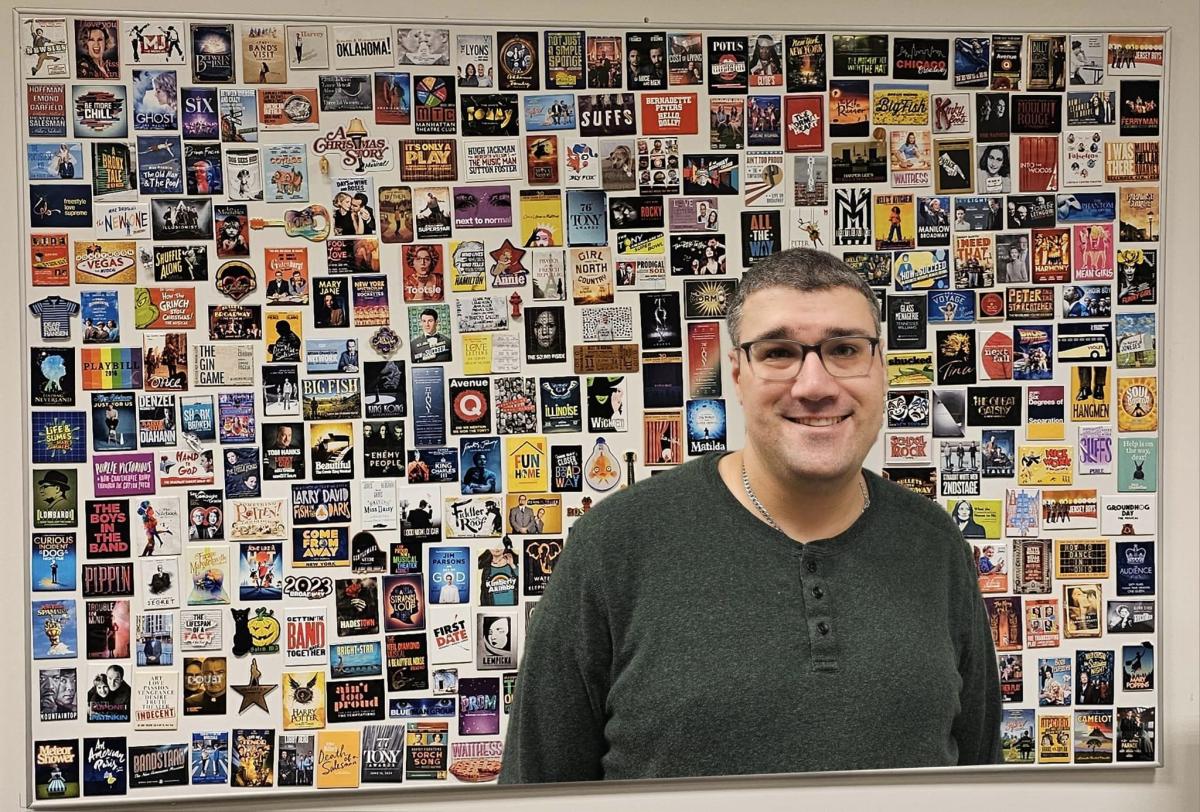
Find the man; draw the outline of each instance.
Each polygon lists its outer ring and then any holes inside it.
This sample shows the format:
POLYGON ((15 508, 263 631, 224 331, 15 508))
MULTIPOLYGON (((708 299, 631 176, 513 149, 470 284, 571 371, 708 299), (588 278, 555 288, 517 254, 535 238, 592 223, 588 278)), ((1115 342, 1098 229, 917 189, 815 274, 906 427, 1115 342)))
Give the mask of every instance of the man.
POLYGON ((69 506, 70 502, 68 495, 70 490, 70 483, 66 474, 57 470, 47 470, 37 484, 40 502, 39 509, 48 511, 55 510, 64 510, 69 506))
POLYGON ((411 347, 412 359, 414 363, 427 362, 446 362, 451 360, 450 338, 438 331, 438 323, 439 317, 437 311, 432 308, 427 308, 421 311, 419 319, 421 335, 411 341, 411 347))
POLYGON ((462 477, 461 489, 464 494, 479 494, 496 493, 500 490, 494 473, 487 469, 487 453, 481 451, 474 454, 472 458, 473 465, 467 468, 462 477))
POLYGON ((185 680, 185 690, 184 711, 185 715, 224 715, 226 708, 226 659, 222 657, 205 657, 201 666, 200 673, 185 680))
POLYGON ((505 749, 502 783, 537 782, 994 763, 999 760, 1000 697, 995 654, 970 549, 943 508, 861 468, 881 428, 886 387, 875 295, 855 273, 834 257, 809 248, 775 254, 745 273, 729 307, 731 373, 747 424, 743 451, 705 456, 610 496, 578 520, 528 631, 505 749))
POLYGON ((518 504, 509 510, 509 524, 513 534, 527 534, 532 533, 536 517, 532 509, 527 506, 527 497, 523 494, 518 497, 518 504))
POLYGON ((131 697, 131 688, 124 680, 124 669, 121 665, 113 664, 106 671, 109 690, 108 701, 115 705, 123 706, 128 709, 131 697))
POLYGON ((275 270, 274 277, 267 287, 266 294, 267 300, 271 302, 286 301, 291 295, 289 284, 284 278, 284 274, 282 270, 275 270))
POLYGON ((358 372, 359 368, 359 357, 357 349, 357 342, 353 339, 348 339, 344 345, 344 350, 339 354, 338 369, 339 372, 358 372))

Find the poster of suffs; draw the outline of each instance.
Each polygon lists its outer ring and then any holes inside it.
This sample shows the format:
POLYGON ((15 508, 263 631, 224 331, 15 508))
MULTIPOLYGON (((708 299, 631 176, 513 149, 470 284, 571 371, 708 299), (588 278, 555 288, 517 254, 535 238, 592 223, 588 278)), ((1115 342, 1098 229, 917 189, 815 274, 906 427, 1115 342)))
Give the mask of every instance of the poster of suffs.
POLYGON ((887 478, 938 503, 970 541, 1006 664, 1005 707, 1053 744, 1007 742, 1004 751, 1035 765, 1158 760, 1152 734, 1134 735, 1123 706, 1153 721, 1159 694, 1143 672, 1108 698, 1107 744, 1072 743, 1080 717, 1045 715, 1040 660, 1071 683, 1079 645, 1118 653, 1135 642, 1116 635, 1122 607, 1138 617, 1143 671, 1154 662, 1161 469, 1167 379, 1158 362, 1168 270, 1167 34, 1116 30, 951 32, 822 31, 808 26, 654 31, 632 24, 491 25, 275 17, 215 22, 172 10, 173 18, 43 12, 19 14, 13 41, 20 160, 18 267, 31 380, 23 467, 28 651, 30 794, 35 803, 121 804, 191 792, 249 798, 249 787, 393 789, 495 782, 504 761, 518 651, 578 519, 610 494, 744 443, 745 414, 723 319, 748 269, 788 246, 830 253, 866 282, 879 302, 887 370, 887 478), (1082 531, 1096 566, 1068 575, 1058 551, 1082 531), (1051 605, 1062 615, 1057 628, 1025 625, 1051 605))

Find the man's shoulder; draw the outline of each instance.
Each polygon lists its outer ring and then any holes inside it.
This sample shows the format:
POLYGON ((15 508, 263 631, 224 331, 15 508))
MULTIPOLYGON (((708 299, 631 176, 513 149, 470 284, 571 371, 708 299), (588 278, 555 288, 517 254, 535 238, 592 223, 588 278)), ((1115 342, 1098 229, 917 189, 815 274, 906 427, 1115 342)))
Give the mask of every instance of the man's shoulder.
POLYGON ((929 499, 870 471, 873 482, 872 491, 877 494, 876 503, 885 512, 884 520, 899 531, 898 535, 920 534, 924 537, 938 539, 959 549, 964 542, 949 513, 934 500, 929 499))
POLYGON ((576 526, 591 531, 600 528, 619 527, 623 536, 632 537, 636 535, 633 531, 649 527, 679 527, 679 514, 694 516, 698 501, 704 500, 704 490, 709 479, 708 467, 715 467, 716 460, 702 457, 652 476, 647 476, 630 487, 613 492, 600 501, 576 522, 576 526))

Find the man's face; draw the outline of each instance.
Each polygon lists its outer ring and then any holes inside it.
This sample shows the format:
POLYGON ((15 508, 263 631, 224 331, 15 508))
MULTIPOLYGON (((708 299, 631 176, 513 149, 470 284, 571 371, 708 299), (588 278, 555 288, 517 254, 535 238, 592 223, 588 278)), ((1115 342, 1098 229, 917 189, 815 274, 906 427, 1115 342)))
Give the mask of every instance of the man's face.
POLYGON ((278 428, 276 438, 277 445, 281 447, 290 447, 292 440, 292 428, 289 426, 282 426, 278 428))
POLYGON ((423 332, 427 335, 432 335, 436 332, 437 324, 436 318, 428 315, 421 315, 420 321, 423 332))
POLYGON ((518 504, 519 507, 524 508, 527 503, 527 498, 523 495, 519 497, 518 504))
POLYGON ((356 198, 352 198, 350 204, 350 211, 356 214, 362 211, 363 205, 363 200, 356 198))
POLYGON ((649 57, 651 64, 657 67, 662 63, 663 56, 662 49, 657 47, 652 47, 649 52, 649 57))
POLYGON ((73 680, 64 675, 60 675, 51 679, 51 687, 56 701, 61 704, 73 704, 76 697, 76 692, 73 680))
POLYGON ((205 661, 202 668, 201 676, 204 682, 204 690, 211 696, 217 696, 225 693, 226 683, 226 675, 225 664, 211 657, 205 661))
POLYGON ((534 325, 534 334, 538 344, 542 348, 550 348, 554 342, 556 331, 555 319, 553 313, 549 311, 543 311, 537 315, 534 325))
POLYGON ((419 277, 425 277, 429 275, 432 267, 432 258, 430 254, 427 250, 418 250, 413 257, 413 265, 415 273, 419 277))
POLYGON ((110 687, 114 690, 119 689, 123 681, 123 676, 120 672, 113 668, 109 668, 107 671, 108 680, 110 687))
MULTIPOLYGON (((839 379, 828 375, 816 353, 808 353, 797 377, 791 381, 767 381, 759 379, 749 367, 744 351, 735 349, 731 352, 732 374, 746 420, 747 445, 767 468, 791 480, 822 481, 855 475, 878 436, 882 421, 886 381, 878 349, 865 376, 839 379)), ((845 287, 805 292, 779 287, 754 292, 745 302, 742 323, 747 326, 738 341, 750 341, 767 337, 787 338, 812 345, 837 334, 876 336, 878 327, 867 301, 858 291, 845 287)))

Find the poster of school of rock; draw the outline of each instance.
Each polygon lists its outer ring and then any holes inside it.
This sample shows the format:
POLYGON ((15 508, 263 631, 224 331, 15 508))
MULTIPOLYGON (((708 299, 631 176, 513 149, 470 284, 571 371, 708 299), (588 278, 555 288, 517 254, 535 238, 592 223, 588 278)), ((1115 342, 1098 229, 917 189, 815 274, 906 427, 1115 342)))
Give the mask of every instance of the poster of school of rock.
POLYGON ((1110 32, 842 33, 805 30, 593 30, 135 18, 100 13, 85 18, 30 14, 19 19, 25 241, 22 246, 29 387, 28 516, 32 782, 35 800, 221 794, 496 781, 525 628, 577 518, 609 493, 701 454, 741 447, 723 318, 742 271, 786 247, 810 246, 839 255, 876 290, 885 322, 886 420, 874 458, 887 477, 944 505, 974 548, 1004 689, 1003 760, 1015 764, 1155 763, 1160 376, 1156 353, 1163 252, 1160 169, 1165 56, 1163 34, 1110 32))

